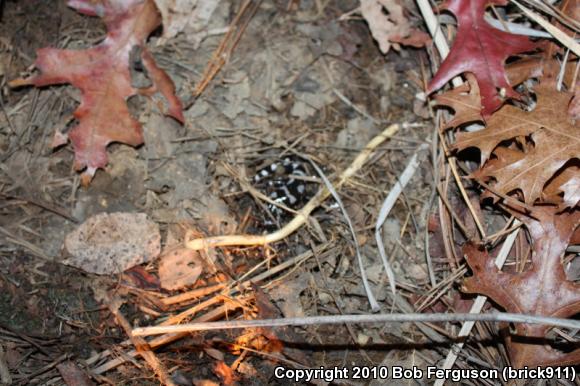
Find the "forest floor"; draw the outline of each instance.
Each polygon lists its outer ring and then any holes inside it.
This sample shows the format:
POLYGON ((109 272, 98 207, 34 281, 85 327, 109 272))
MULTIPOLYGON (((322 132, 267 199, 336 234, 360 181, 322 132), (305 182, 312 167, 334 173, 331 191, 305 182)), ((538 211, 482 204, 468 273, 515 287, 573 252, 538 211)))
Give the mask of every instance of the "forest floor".
MULTIPOLYGON (((110 166, 97 172, 89 188, 81 187, 78 173, 72 169, 73 153, 70 146, 51 149, 53 133, 76 124, 70 116, 79 103, 80 92, 71 86, 7 88, 7 82, 24 74, 36 58, 36 50, 47 46, 76 49, 90 47, 101 40, 106 30, 99 19, 81 15, 65 6, 65 1, 4 0, 0 26, 0 77, 2 84, 0 127, 0 356, 12 373, 13 384, 63 384, 67 374, 82 368, 103 384, 157 384, 153 370, 138 357, 134 359, 116 311, 132 326, 153 325, 179 315, 179 321, 228 319, 235 317, 291 317, 369 313, 370 307, 362 282, 351 231, 340 208, 331 197, 312 213, 310 222, 281 241, 266 246, 221 248, 197 254, 187 265, 200 277, 180 288, 159 282, 159 259, 118 275, 93 275, 63 264, 65 236, 96 213, 143 213, 160 227, 163 254, 192 228, 200 235, 268 233, 290 221, 292 214, 273 209, 255 193, 272 194, 267 181, 255 179, 264 170, 289 163, 305 177, 295 210, 305 203, 325 184, 307 159, 315 161, 330 180, 347 168, 368 142, 391 124, 408 124, 380 146, 360 171, 337 191, 355 231, 371 289, 383 312, 448 309, 459 302, 447 299, 454 280, 442 283, 435 301, 427 267, 427 254, 438 277, 460 278, 465 268, 451 272, 437 240, 427 253, 430 216, 437 211, 432 142, 436 135, 430 110, 420 98, 429 64, 426 51, 406 48, 382 55, 362 18, 348 14, 359 5, 357 1, 263 1, 254 13, 230 59, 199 97, 191 97, 224 34, 218 32, 200 41, 183 34, 160 46, 156 34, 148 42, 157 62, 175 82, 178 96, 187 104, 184 126, 164 115, 143 97, 130 99, 132 112, 145 127, 145 144, 137 148, 119 144, 109 146, 110 166), (383 242, 397 279, 398 300, 394 302, 375 240, 374 228, 382 203, 414 154, 420 164, 383 226, 383 242), (224 293, 221 286, 266 272, 272 273, 235 293, 224 293), (221 291, 193 296, 195 290, 215 286, 221 291), (295 258, 294 263, 276 273, 271 269, 295 258), (103 301, 102 292, 114 293, 115 298, 103 301), (242 309, 224 307, 237 301, 242 309)), ((405 323, 390 325, 324 325, 287 328, 267 335, 267 342, 256 338, 249 329, 190 334, 155 348, 155 354, 176 385, 238 382, 242 384, 284 383, 273 378, 275 365, 319 367, 388 366, 421 367, 442 361, 449 349, 449 331, 437 326, 405 323)), ((492 331, 488 340, 478 342, 483 354, 471 355, 468 349, 458 365, 482 366, 498 354, 492 331)), ((227 26, 237 12, 238 2, 222 0, 210 24, 215 31, 227 26)), ((274 184, 287 183, 284 175, 274 184)))

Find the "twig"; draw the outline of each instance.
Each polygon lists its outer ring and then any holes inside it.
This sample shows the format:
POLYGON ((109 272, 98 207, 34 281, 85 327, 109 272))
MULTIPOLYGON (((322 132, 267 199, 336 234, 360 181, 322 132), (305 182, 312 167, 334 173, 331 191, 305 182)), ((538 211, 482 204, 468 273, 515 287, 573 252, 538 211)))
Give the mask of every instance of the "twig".
MULTIPOLYGON (((39 369, 18 379, 17 382, 19 384, 24 384, 25 381, 29 381, 51 370, 61 363, 69 359, 73 354, 66 353, 53 360, 53 361, 39 369)), ((26 383, 30 385, 30 382, 26 383)))
POLYGON ((221 283, 212 286, 195 289, 191 291, 166 298, 160 300, 166 306, 177 304, 193 300, 219 291, 226 287, 226 283, 221 283))
MULTIPOLYGON (((301 263, 314 255, 313 251, 308 251, 277 265, 272 268, 240 283, 234 281, 226 286, 230 289, 225 294, 229 296, 238 292, 238 288, 247 286, 251 283, 258 283, 296 264, 301 263)), ((238 305, 230 302, 197 318, 193 321, 204 322, 220 319, 225 314, 234 310, 238 305)), ((136 350, 131 350, 124 355, 113 359, 92 370, 94 374, 101 374, 127 361, 127 358, 135 357, 138 354, 136 350)), ((168 334, 156 338, 148 342, 149 346, 154 349, 177 340, 188 334, 168 334)), ((112 354, 112 350, 109 349, 93 356, 86 361, 87 364, 92 365, 104 358, 112 354)), ((316 253, 336 253, 335 249, 326 250, 330 244, 326 243, 315 248, 316 253)), ((129 344, 129 340, 122 343, 129 344)), ((209 292, 212 292, 210 288, 209 292)))
MULTIPOLYGON (((272 233, 264 235, 228 235, 196 239, 186 241, 185 247, 194 250, 199 250, 207 248, 222 246, 245 245, 263 245, 273 243, 282 240, 305 224, 310 214, 329 197, 330 193, 326 187, 322 187, 317 193, 296 215, 291 221, 282 228, 272 233)), ((343 184, 359 170, 374 152, 377 146, 397 133, 401 127, 417 127, 417 125, 402 124, 404 125, 394 124, 388 127, 379 135, 372 139, 353 161, 349 167, 342 173, 334 184, 336 190, 340 189, 343 184)))
POLYGON ((51 257, 45 254, 43 249, 33 244, 14 235, 10 232, 4 228, 0 226, 0 233, 4 234, 6 242, 9 242, 14 244, 19 245, 29 250, 33 254, 45 260, 52 261, 51 257))
POLYGON ((251 328, 297 326, 352 323, 396 323, 419 322, 438 322, 479 321, 498 323, 511 323, 540 324, 575 329, 580 329, 580 321, 569 319, 556 318, 521 314, 507 313, 474 314, 468 313, 436 313, 432 314, 416 313, 408 314, 377 314, 355 315, 337 315, 272 319, 226 321, 203 323, 193 323, 170 326, 157 326, 136 328, 132 332, 134 336, 145 336, 172 333, 189 333, 199 331, 251 328))
POLYGON ((10 194, 7 194, 0 192, 0 196, 1 196, 7 199, 12 199, 24 201, 30 204, 35 205, 41 208, 61 216, 64 218, 69 220, 75 223, 79 223, 79 220, 67 212, 63 209, 59 207, 54 206, 41 200, 39 200, 27 197, 22 197, 10 194))
MULTIPOLYGON (((131 350, 124 355, 113 359, 92 370, 92 373, 98 375, 114 368, 125 362, 130 358, 135 357, 140 354, 137 350, 131 350)), ((195 320, 205 322, 222 318, 229 312, 233 311, 238 307, 236 303, 228 303, 203 315, 195 320)), ((165 345, 187 336, 187 333, 179 333, 175 334, 166 334, 153 339, 147 343, 151 349, 165 345)), ((102 353, 90 359, 92 361, 101 359, 105 353, 102 353)))
MULTIPOLYGON (((428 0, 416 0, 419 8, 431 35, 433 36, 434 42, 442 58, 446 58, 449 53, 449 46, 445 38, 441 32, 441 28, 435 16, 428 0)), ((471 203, 466 194, 458 174, 455 159, 447 157, 448 163, 451 169, 453 175, 464 199, 474 219, 483 240, 487 238, 478 218, 471 205, 471 203)), ((456 361, 458 354, 465 343, 461 342, 453 346, 455 347, 447 354, 443 369, 451 369, 456 361)), ((478 296, 470 311, 471 315, 480 313, 487 299, 485 296, 478 296)), ((496 262, 496 266, 499 262, 505 247, 507 249, 506 256, 509 251, 518 232, 516 229, 508 238, 504 244, 496 262), (511 245, 507 244, 511 239, 511 245)), ((472 329, 474 324, 472 321, 463 325, 459 333, 459 337, 464 337, 468 336, 472 329)), ((451 80, 454 87, 460 86, 462 82, 458 76, 451 80)), ((446 144, 443 137, 441 143, 444 149, 446 155, 447 153, 446 144)), ((442 380, 437 380, 434 386, 441 386, 445 382, 442 380)), ((501 266, 505 260, 504 256, 501 266)))
MULTIPOLYGON (((463 185, 461 179, 457 170, 457 166, 456 159, 452 157, 447 156, 448 164, 449 166, 457 186, 464 200, 467 207, 473 218, 477 228, 482 238, 483 239, 487 238, 484 228, 479 219, 463 185)), ((449 154, 445 140, 441 135, 440 142, 444 150, 445 155, 449 154)))
POLYGON ((124 329, 126 333, 130 338, 137 351, 152 369, 159 378, 159 380, 163 385, 174 386, 175 385, 164 366, 155 355, 147 342, 142 338, 137 336, 133 336, 131 332, 131 325, 119 310, 122 303, 119 297, 108 298, 106 302, 110 311, 115 317, 120 326, 124 329))
MULTIPOLYGON (((428 0, 416 0, 416 1, 430 33, 432 36, 436 47, 439 52, 441 57, 444 58, 449 54, 449 46, 444 36, 443 36, 441 28, 431 8, 431 6, 428 0)), ((458 174, 455 159, 447 157, 448 162, 455 180, 461 193, 481 235, 485 239, 486 237, 484 229, 477 216, 465 191, 458 174)), ((452 79, 453 86, 456 87, 462 86, 463 82, 460 77, 456 77, 452 79)), ((444 139, 441 137, 441 142, 445 150, 445 154, 448 154, 444 139)))
MULTIPOLYGON (((569 28, 576 31, 576 32, 580 32, 580 21, 575 19, 558 8, 553 5, 557 0, 522 0, 530 6, 536 9, 541 11, 546 14, 553 17, 558 21, 569 28)), ((574 2, 570 2, 571 4, 575 4, 574 2)))
POLYGON ((553 36, 548 33, 531 28, 524 25, 503 20, 499 20, 488 16, 489 15, 484 15, 484 20, 496 28, 510 33, 532 37, 550 38, 553 36))
POLYGON ((242 5, 228 29, 220 44, 213 54, 211 59, 205 69, 202 78, 197 85, 193 95, 193 101, 187 104, 189 105, 199 97, 227 62, 230 58, 233 52, 240 40, 250 21, 260 5, 261 0, 259 0, 250 7, 252 0, 246 0, 242 5), (242 20, 246 14, 246 18, 242 20))
MULTIPOLYGON (((445 38, 441 32, 440 26, 428 0, 416 0, 418 6, 430 32, 433 37, 435 44, 442 58, 446 58, 449 53, 449 46, 445 38)), ((458 186, 481 234, 483 240, 487 238, 477 216, 472 208, 471 203, 466 194, 456 169, 455 159, 451 158, 447 158, 452 172, 458 186)), ((463 346, 463 341, 454 346, 447 356, 443 368, 448 369, 452 368, 459 353, 463 346)), ((469 313, 478 313, 482 310, 487 298, 483 296, 478 296, 469 313)), ((461 328, 459 336, 462 337, 468 336, 475 323, 467 323, 461 328)), ((453 87, 459 87, 462 83, 461 78, 457 77, 452 80, 453 87)), ((508 249, 507 243, 513 235, 517 235, 517 230, 508 237, 504 246, 508 249)), ((443 385, 444 381, 438 379, 435 384, 437 386, 443 385)), ((443 137, 441 143, 447 155, 446 145, 443 137)), ((514 241, 516 236, 513 236, 514 241)))

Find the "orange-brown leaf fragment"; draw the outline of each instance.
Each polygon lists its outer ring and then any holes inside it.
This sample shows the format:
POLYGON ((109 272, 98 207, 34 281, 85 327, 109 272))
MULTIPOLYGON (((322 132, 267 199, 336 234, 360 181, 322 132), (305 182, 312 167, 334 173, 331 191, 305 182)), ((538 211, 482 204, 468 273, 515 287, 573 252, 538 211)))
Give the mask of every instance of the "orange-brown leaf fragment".
POLYGON ((69 0, 68 5, 83 14, 101 17, 105 23, 108 31, 105 39, 96 46, 85 50, 66 50, 51 48, 43 48, 38 51, 35 66, 40 73, 23 81, 15 81, 17 85, 28 84, 39 86, 68 83, 80 89, 82 93, 82 100, 74 115, 79 123, 67 134, 75 151, 75 170, 85 170, 82 177, 85 185, 89 183, 97 169, 105 167, 108 161, 106 147, 113 141, 135 146, 143 143, 142 126, 131 115, 126 102, 129 97, 141 93, 149 95, 158 90, 168 102, 167 114, 182 122, 183 116, 181 103, 174 93, 175 87, 167 74, 157 67, 145 45, 146 38, 161 24, 160 16, 152 0, 69 0), (153 86, 147 89, 136 89, 131 85, 130 62, 130 54, 136 47, 141 53, 141 59, 153 86))
POLYGON ((234 372, 232 368, 222 361, 218 361, 214 366, 213 370, 216 375, 221 379, 224 385, 229 386, 235 385, 238 378, 234 372))

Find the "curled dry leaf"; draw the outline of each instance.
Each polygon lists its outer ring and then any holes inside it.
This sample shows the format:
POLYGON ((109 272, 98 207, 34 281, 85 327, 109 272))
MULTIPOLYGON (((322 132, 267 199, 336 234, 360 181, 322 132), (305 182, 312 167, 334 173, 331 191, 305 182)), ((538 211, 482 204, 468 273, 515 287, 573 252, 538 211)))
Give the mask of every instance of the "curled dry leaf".
MULTIPOLYGON (((134 146, 144 143, 141 124, 130 113, 126 101, 129 97, 139 94, 151 95, 158 90, 168 102, 167 114, 182 122, 184 120, 181 103, 174 93, 175 87, 168 75, 156 65, 152 55, 148 51, 145 45, 146 39, 162 22, 153 0, 111 0, 103 2, 97 2, 89 0, 69 0, 68 5, 83 14, 101 17, 107 26, 107 37, 95 47, 84 50, 66 50, 51 48, 43 48, 38 51, 35 66, 40 73, 27 79, 21 79, 11 82, 12 86, 30 85, 43 86, 68 83, 80 89, 82 93, 82 101, 73 116, 80 122, 67 134, 75 151, 75 169, 83 172, 82 178, 84 186, 89 183, 97 169, 105 167, 108 160, 105 148, 114 141, 134 146), (130 60, 131 52, 140 52, 140 59, 153 85, 146 89, 136 89, 131 85, 130 60)), ((57 143, 63 143, 62 137, 57 143)))
POLYGON ((486 118, 502 106, 506 98, 517 98, 518 94, 513 90, 507 79, 504 67, 504 63, 508 57, 536 49, 536 45, 524 36, 511 34, 494 28, 484 20, 484 14, 488 5, 506 5, 508 0, 448 0, 443 4, 442 9, 452 12, 458 18, 458 29, 451 51, 428 86, 427 92, 431 93, 442 87, 453 78, 464 73, 472 73, 476 78, 480 89, 481 103, 483 107, 482 114, 486 118))
POLYGON ((398 0, 360 0, 361 12, 368 24, 369 28, 381 51, 386 54, 392 48, 398 49, 398 44, 416 47, 423 47, 430 39, 429 35, 417 29, 413 28, 404 13, 404 9, 398 0))
POLYGON ((203 269, 203 265, 198 251, 191 250, 186 248, 178 248, 170 251, 161 257, 159 265, 159 275, 162 287, 167 290, 177 290, 195 284, 203 269))
POLYGON ((157 224, 147 219, 147 215, 140 213, 102 213, 91 217, 72 232, 66 236, 64 246, 66 252, 69 256, 62 262, 90 273, 101 274, 114 274, 122 272, 136 265, 151 261, 160 254, 160 232, 157 224))

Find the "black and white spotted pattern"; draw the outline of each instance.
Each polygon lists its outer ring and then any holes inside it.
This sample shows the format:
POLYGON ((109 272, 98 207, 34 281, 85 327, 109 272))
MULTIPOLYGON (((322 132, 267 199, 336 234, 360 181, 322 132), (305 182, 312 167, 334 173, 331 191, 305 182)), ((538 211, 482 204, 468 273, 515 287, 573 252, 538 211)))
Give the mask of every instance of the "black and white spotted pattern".
MULTIPOLYGON (((309 198, 307 187, 308 183, 296 177, 304 177, 309 176, 305 163, 297 158, 285 157, 280 161, 276 161, 257 171, 253 178, 254 185, 271 199, 276 202, 293 209, 299 209, 309 198)), ((267 207, 271 214, 280 222, 283 218, 285 214, 283 210, 268 202, 267 207)), ((266 220, 267 225, 273 225, 270 221, 266 220)))

